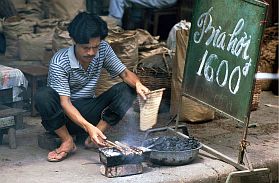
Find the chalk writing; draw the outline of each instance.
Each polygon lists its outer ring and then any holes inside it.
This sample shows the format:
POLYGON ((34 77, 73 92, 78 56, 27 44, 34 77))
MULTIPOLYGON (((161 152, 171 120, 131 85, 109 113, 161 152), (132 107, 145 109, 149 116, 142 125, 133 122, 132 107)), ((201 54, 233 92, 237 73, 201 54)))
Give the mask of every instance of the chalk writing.
MULTIPOLYGON (((232 71, 228 79, 229 72, 228 74, 229 70, 228 61, 226 60, 222 60, 221 63, 220 63, 216 73, 216 81, 219 86, 222 87, 226 86, 228 80, 229 82, 228 87, 229 85, 229 90, 232 94, 236 94, 238 92, 240 84, 241 76, 241 71, 240 66, 235 67, 232 71), (220 72, 223 66, 224 64, 225 74, 222 83, 219 81, 222 79, 220 75, 220 72), (237 77, 236 84, 234 87, 232 81, 234 77, 237 77)), ((202 70, 204 71, 203 74, 205 78, 208 82, 213 82, 214 80, 215 75, 214 74, 214 68, 211 66, 213 61, 218 61, 218 56, 215 54, 210 54, 207 59, 208 51, 206 50, 202 58, 202 60, 198 70, 197 75, 201 76, 202 74, 202 70)), ((252 65, 248 63, 247 63, 243 69, 244 72, 248 72, 249 69, 248 68, 252 65)))
POLYGON ((239 87, 241 76, 240 66, 236 66, 238 67, 235 67, 230 76, 229 81, 229 89, 232 94, 236 94, 239 89, 239 87), (234 88, 234 90, 232 84, 232 79, 236 72, 237 75, 238 73, 238 79, 236 84, 234 88))
POLYGON ((227 51, 229 51, 234 55, 239 56, 243 48, 244 50, 242 56, 243 59, 246 60, 250 58, 248 54, 247 53, 251 40, 251 36, 250 34, 248 41, 247 38, 247 34, 246 32, 242 33, 244 34, 244 37, 240 37, 242 38, 238 41, 238 39, 236 36, 240 34, 244 26, 244 19, 240 19, 237 24, 232 34, 228 34, 231 36, 230 40, 228 44, 227 51))
POLYGON ((242 18, 239 20, 231 34, 227 35, 231 37, 227 45, 227 48, 225 43, 227 34, 226 32, 222 32, 222 26, 218 26, 217 30, 214 26, 212 26, 213 22, 212 15, 209 13, 213 10, 212 6, 208 11, 202 14, 201 15, 198 20, 197 25, 200 29, 194 33, 194 42, 198 44, 202 41, 206 34, 208 33, 210 34, 208 38, 205 42, 205 45, 209 45, 212 44, 212 46, 223 50, 227 49, 225 50, 238 57, 242 52, 242 58, 245 60, 249 59, 250 57, 247 52, 248 52, 248 49, 251 42, 251 35, 248 36, 246 32, 243 32, 243 36, 239 39, 238 36, 240 36, 244 27, 245 23, 244 19, 242 18))
POLYGON ((226 85, 228 76, 228 61, 224 60, 222 60, 220 65, 219 66, 217 70, 216 76, 216 80, 217 84, 221 87, 224 87, 226 85), (225 67, 225 76, 222 83, 220 85, 219 77, 221 76, 219 76, 221 72, 220 72, 223 66, 225 67))
MULTIPOLYGON (((228 52, 237 57, 242 53, 242 59, 249 61, 245 64, 242 70, 241 70, 240 66, 236 66, 229 75, 229 62, 226 60, 222 60, 217 70, 215 79, 217 83, 220 87, 224 87, 229 82, 228 86, 229 90, 232 94, 236 94, 239 90, 240 85, 241 75, 246 76, 248 75, 252 60, 248 54, 248 49, 251 42, 251 36, 248 36, 246 32, 243 32, 243 36, 239 39, 238 37, 242 32, 245 22, 243 18, 239 19, 231 34, 228 34, 230 38, 227 47, 225 43, 227 34, 227 33, 222 31, 221 25, 216 28, 212 25, 213 23, 212 15, 210 14, 213 9, 213 6, 206 12, 201 14, 197 22, 198 31, 195 31, 193 39, 196 44, 200 44, 207 33, 211 34, 205 42, 206 46, 212 45, 214 47, 228 52), (224 78, 220 78, 221 69, 223 69, 225 73, 224 78), (234 87, 232 81, 234 77, 237 77, 236 85, 235 83, 234 87)), ((208 82, 214 82, 214 68, 212 67, 212 63, 218 61, 218 55, 213 53, 208 56, 208 50, 206 50, 201 60, 201 62, 196 75, 202 76, 202 71, 205 78, 208 82)))

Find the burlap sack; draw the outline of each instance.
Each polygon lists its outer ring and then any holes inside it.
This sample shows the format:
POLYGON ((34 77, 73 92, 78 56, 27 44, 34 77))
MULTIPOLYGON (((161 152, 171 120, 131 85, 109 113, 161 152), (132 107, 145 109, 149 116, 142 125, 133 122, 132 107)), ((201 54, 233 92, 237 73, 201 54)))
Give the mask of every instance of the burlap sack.
POLYGON ((149 32, 143 29, 138 29, 136 30, 138 34, 138 45, 141 46, 152 45, 157 44, 160 42, 158 41, 159 39, 158 35, 157 37, 152 36, 149 32))
POLYGON ((189 29, 191 25, 191 23, 186 21, 187 20, 181 20, 181 21, 174 25, 170 31, 166 42, 168 48, 174 52, 175 52, 176 46, 176 31, 178 30, 185 29, 189 29))
POLYGON ((45 48, 43 57, 42 64, 46 66, 49 66, 49 63, 51 59, 55 53, 53 53, 52 48, 45 48))
POLYGON ((20 36, 19 37, 19 56, 20 60, 35 61, 43 61, 44 57, 45 48, 50 46, 51 44, 51 40, 49 39, 52 35, 51 31, 50 33, 46 33, 30 34, 23 34, 20 36))
POLYGON ((167 55, 172 56, 172 55, 169 49, 163 46, 159 46, 159 44, 157 47, 153 48, 146 48, 145 50, 141 50, 139 53, 139 60, 143 60, 153 56, 156 55, 167 55))
POLYGON ((58 23, 57 27, 62 30, 65 31, 67 31, 67 29, 71 21, 69 20, 64 20, 58 19, 61 21, 58 21, 58 23))
POLYGON ((19 36, 25 33, 33 33, 35 22, 27 19, 24 19, 20 17, 10 17, 3 22, 3 30, 6 40, 6 48, 5 57, 14 59, 18 59, 19 57, 18 40, 18 36, 19 36))
POLYGON ((54 33, 55 28, 58 24, 61 21, 58 19, 42 19, 44 20, 39 20, 36 25, 35 28, 34 32, 37 33, 49 32, 53 32, 54 33))
POLYGON ((73 41, 69 35, 69 32, 65 30, 62 30, 58 27, 56 27, 53 35, 52 44, 52 48, 53 52, 56 52, 60 49, 68 47, 72 45, 73 45, 73 41))
POLYGON ((117 23, 115 19, 111 17, 107 16, 99 16, 107 23, 108 29, 115 29, 113 28, 117 27, 117 23))
POLYGON ((70 20, 74 18, 80 11, 86 11, 86 4, 85 0, 45 0, 43 1, 45 13, 45 18, 60 18, 66 20, 70 20))
POLYGON ((25 8, 27 3, 26 4, 26 0, 11 0, 11 2, 12 2, 14 6, 17 11, 25 8))
MULTIPOLYGON (((43 19, 44 17, 44 13, 43 8, 44 10, 43 3, 42 5, 43 0, 29 0, 27 1, 26 1, 25 5, 20 4, 21 7, 16 9, 18 10, 17 11, 20 16, 23 17, 31 19, 43 19)), ((23 1, 25 0, 21 0, 23 1)))
POLYGON ((4 32, 3 31, 3 22, 4 20, 0 18, 0 33, 4 32))
MULTIPOLYGON (((275 62, 278 62, 278 60, 275 60, 276 56, 276 47, 279 43, 278 34, 278 26, 273 26, 265 29, 261 46, 260 59, 259 58, 258 71, 260 72, 267 73, 271 73, 273 72, 273 68, 275 64, 275 62)), ((270 90, 270 87, 272 80, 268 79, 265 79, 261 81, 261 89, 264 90, 270 90)))
POLYGON ((132 69, 137 65, 138 61, 138 51, 137 36, 137 32, 135 31, 125 31, 123 32, 111 34, 107 36, 106 41, 110 44, 114 51, 121 60, 123 64, 125 64, 127 68, 132 69))
MULTIPOLYGON (((189 30, 181 29, 183 30, 177 30, 176 33, 176 53, 173 65, 172 71, 171 94, 171 107, 170 111, 172 115, 174 115, 178 113, 178 106, 181 94, 181 88, 184 72, 184 67, 188 42, 189 34, 189 30)), ((184 97, 182 97, 180 116, 180 121, 187 121, 192 122, 205 121, 214 119, 214 111, 213 111, 202 105, 188 98, 184 97)))
MULTIPOLYGON (((114 33, 107 36, 106 40, 111 46, 114 51, 123 64, 125 64, 127 68, 131 70, 137 65, 138 61, 138 53, 137 36, 137 32, 135 31, 123 31, 125 32, 114 33)), ((101 73, 101 76, 98 82, 98 84, 96 89, 96 93, 97 97, 99 95, 108 89, 115 84, 120 82, 123 80, 118 77, 113 79, 112 79, 105 69, 103 69, 101 73)))

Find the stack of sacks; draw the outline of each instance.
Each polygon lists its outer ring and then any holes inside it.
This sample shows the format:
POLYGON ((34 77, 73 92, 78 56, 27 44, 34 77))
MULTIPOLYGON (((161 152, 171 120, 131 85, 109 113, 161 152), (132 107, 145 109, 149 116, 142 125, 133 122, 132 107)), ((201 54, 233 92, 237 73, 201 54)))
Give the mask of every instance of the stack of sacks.
POLYGON ((176 27, 175 35, 176 39, 175 48, 176 52, 173 64, 173 71, 171 85, 171 107, 170 111, 172 115, 176 115, 180 111, 179 116, 180 116, 179 121, 196 122, 204 121, 208 121, 214 119, 215 113, 210 109, 188 98, 184 97, 180 98, 181 96, 182 84, 184 73, 184 68, 189 37, 190 29, 191 24, 186 22, 180 22, 176 27), (180 108, 182 110, 178 111, 178 106, 181 99, 182 100, 180 108))
POLYGON ((85 0, 80 1, 68 0, 66 4, 64 0, 30 0, 26 1, 20 0, 12 0, 18 14, 18 16, 5 19, 3 26, 3 30, 6 42, 6 47, 5 58, 9 59, 27 61, 38 61, 46 65, 47 65, 54 52, 61 48, 72 44, 66 30, 67 23, 80 11, 86 11, 86 5, 85 0))

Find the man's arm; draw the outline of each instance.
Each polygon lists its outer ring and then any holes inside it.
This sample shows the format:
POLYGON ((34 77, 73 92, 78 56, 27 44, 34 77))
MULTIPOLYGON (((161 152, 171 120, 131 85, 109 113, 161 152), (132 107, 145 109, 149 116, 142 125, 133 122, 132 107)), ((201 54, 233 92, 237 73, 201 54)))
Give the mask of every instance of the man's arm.
POLYGON ((136 74, 132 72, 126 68, 120 75, 120 76, 123 80, 126 83, 132 87, 136 88, 136 92, 144 99, 146 99, 146 95, 145 94, 149 92, 149 89, 142 84, 139 79, 136 75, 136 74))
POLYGON ((92 141, 95 142, 100 145, 103 145, 103 142, 100 141, 98 137, 101 137, 102 139, 106 139, 105 135, 96 127, 83 118, 79 111, 73 106, 70 100, 70 97, 66 96, 60 96, 60 103, 66 115, 74 122, 85 130, 89 135, 92 141))

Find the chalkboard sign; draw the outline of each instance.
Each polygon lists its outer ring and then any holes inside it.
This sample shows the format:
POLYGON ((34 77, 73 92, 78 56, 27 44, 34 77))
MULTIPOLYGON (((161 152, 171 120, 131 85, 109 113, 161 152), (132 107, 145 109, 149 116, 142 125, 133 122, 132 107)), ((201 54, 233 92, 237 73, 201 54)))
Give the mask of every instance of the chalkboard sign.
POLYGON ((183 82, 183 95, 184 95, 199 101, 216 110, 232 118, 242 122, 246 122, 250 114, 250 105, 252 97, 254 82, 254 78, 258 62, 260 46, 266 16, 267 4, 256 0, 195 0, 195 5, 194 9, 186 59, 183 82))

